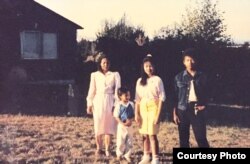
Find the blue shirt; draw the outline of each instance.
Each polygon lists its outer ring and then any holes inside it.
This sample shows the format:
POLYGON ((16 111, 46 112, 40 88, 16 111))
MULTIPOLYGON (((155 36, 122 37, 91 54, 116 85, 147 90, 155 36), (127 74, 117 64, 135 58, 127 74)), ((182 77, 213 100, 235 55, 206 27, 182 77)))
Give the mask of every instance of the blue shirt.
POLYGON ((131 119, 134 118, 134 111, 133 104, 134 103, 130 102, 127 104, 119 103, 115 110, 115 112, 114 116, 119 118, 122 122, 126 122, 127 119, 131 119))

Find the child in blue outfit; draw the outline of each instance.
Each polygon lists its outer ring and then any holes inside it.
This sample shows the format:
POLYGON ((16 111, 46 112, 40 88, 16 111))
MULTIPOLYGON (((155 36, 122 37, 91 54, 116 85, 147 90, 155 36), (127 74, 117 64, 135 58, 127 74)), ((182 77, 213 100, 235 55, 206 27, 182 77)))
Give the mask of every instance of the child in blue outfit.
POLYGON ((124 158, 129 162, 131 162, 131 158, 132 146, 132 137, 133 133, 132 122, 134 118, 134 106, 133 102, 130 101, 130 93, 128 89, 123 87, 122 87, 118 90, 118 94, 120 101, 115 107, 114 112, 114 116, 116 119, 118 123, 117 130, 117 146, 116 151, 117 159, 120 160, 124 154, 124 158))

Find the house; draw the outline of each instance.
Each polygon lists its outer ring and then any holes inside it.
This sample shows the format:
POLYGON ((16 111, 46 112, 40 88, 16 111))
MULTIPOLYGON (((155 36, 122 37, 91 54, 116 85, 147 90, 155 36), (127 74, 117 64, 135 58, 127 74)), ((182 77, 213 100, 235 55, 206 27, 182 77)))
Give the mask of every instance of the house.
POLYGON ((75 71, 75 63, 77 58, 76 53, 76 48, 77 44, 76 37, 78 29, 83 29, 82 27, 63 17, 51 10, 32 0, 1 0, 0 3, 0 92, 0 103, 1 107, 0 111, 8 112, 9 111, 15 111, 23 112, 23 110, 30 110, 34 113, 38 112, 43 113, 41 110, 47 109, 46 113, 60 113, 60 110, 67 110, 62 108, 63 99, 67 97, 67 89, 68 85, 74 83, 75 71), (64 98, 60 99, 60 95, 64 95, 64 98))

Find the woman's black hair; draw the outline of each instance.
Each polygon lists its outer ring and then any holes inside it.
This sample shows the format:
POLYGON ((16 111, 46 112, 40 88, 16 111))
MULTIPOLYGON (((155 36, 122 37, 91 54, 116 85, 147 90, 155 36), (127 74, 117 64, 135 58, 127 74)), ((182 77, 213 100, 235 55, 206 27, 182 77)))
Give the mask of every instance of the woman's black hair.
POLYGON ((147 84, 147 80, 149 77, 145 72, 144 67, 144 63, 149 62, 150 62, 154 69, 154 73, 155 72, 155 68, 152 56, 150 54, 146 56, 143 60, 141 67, 141 79, 140 83, 143 87, 144 86, 147 84))
POLYGON ((108 57, 102 52, 101 51, 100 56, 97 61, 97 70, 101 72, 103 72, 102 68, 101 67, 101 63, 102 59, 107 59, 109 65, 110 65, 110 61, 108 57))

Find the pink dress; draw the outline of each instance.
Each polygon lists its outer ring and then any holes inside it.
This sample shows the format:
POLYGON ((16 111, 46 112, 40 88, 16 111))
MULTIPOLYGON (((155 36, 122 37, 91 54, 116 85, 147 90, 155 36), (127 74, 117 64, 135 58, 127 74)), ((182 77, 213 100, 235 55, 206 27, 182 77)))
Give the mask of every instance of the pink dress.
POLYGON ((115 119, 113 116, 112 110, 115 104, 114 103, 118 101, 118 99, 117 92, 121 85, 121 83, 120 76, 118 72, 110 72, 110 71, 105 74, 99 71, 93 73, 91 73, 91 77, 89 89, 87 99, 87 106, 93 106, 93 111, 94 125, 95 135, 108 134, 116 135, 116 130, 117 124, 115 119))

